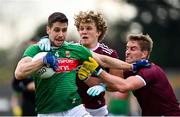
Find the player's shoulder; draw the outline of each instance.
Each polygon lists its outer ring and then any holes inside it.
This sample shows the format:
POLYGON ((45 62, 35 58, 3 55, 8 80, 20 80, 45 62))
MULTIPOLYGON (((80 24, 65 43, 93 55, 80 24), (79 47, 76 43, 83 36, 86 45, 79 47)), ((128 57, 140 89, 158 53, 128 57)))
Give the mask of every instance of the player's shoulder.
POLYGON ((72 41, 68 41, 70 42, 65 41, 64 44, 64 46, 77 47, 81 47, 83 46, 79 43, 72 41))
POLYGON ((72 42, 64 42, 64 46, 65 48, 70 50, 79 51, 88 50, 89 52, 89 49, 88 49, 79 43, 71 41, 72 42))
POLYGON ((152 63, 150 67, 146 68, 143 68, 139 70, 138 74, 139 74, 146 77, 151 77, 155 76, 160 73, 163 72, 161 68, 157 65, 153 63, 152 63))
POLYGON ((33 57, 33 56, 39 52, 40 52, 40 49, 38 45, 36 44, 31 44, 33 45, 28 46, 26 50, 25 50, 23 55, 24 57, 27 56, 33 57))
POLYGON ((104 53, 108 55, 112 55, 113 53, 117 53, 117 51, 111 48, 105 44, 104 43, 100 43, 98 48, 100 48, 98 49, 104 52, 104 53))
POLYGON ((151 63, 151 67, 150 67, 152 72, 156 73, 157 74, 164 73, 164 70, 158 65, 154 63, 151 63))
POLYGON ((32 44, 28 46, 27 49, 35 49, 39 50, 39 46, 36 44, 32 44))
POLYGON ((166 78, 166 74, 165 73, 162 69, 163 68, 161 68, 157 65, 156 64, 152 64, 151 67, 147 68, 143 68, 138 72, 138 76, 139 75, 144 79, 145 79, 147 83, 150 82, 154 81, 158 81, 162 79, 166 78))

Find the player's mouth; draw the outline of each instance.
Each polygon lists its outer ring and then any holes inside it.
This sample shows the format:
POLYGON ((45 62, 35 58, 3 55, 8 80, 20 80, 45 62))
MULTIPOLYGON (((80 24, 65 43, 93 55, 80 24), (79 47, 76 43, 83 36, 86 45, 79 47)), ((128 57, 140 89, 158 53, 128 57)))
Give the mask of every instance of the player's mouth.
POLYGON ((64 41, 64 39, 58 39, 60 38, 54 40, 56 44, 57 45, 61 45, 64 41))
POLYGON ((128 56, 127 55, 125 59, 127 60, 125 61, 130 61, 132 59, 128 56))
POLYGON ((88 37, 86 36, 82 36, 81 39, 88 39, 88 37))

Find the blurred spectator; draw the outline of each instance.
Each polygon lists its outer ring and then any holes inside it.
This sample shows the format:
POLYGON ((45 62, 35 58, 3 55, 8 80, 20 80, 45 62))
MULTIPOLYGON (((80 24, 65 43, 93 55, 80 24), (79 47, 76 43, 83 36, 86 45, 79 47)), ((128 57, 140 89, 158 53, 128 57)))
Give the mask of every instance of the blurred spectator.
POLYGON ((30 77, 24 80, 16 80, 14 77, 13 80, 12 85, 13 89, 12 102, 12 110, 14 115, 18 116, 22 115, 23 116, 35 116, 35 87, 34 82, 32 77, 30 77))
MULTIPOLYGON (((11 104, 13 115, 18 116, 35 116, 35 85, 32 77, 30 77, 26 79, 21 80, 17 80, 13 74, 12 86, 13 90, 13 92, 11 100, 11 104)), ((37 43, 39 40, 37 38, 33 38, 29 40, 24 42, 20 47, 23 48, 20 50, 24 50, 28 45, 37 43)), ((19 56, 23 53, 19 52, 17 56, 18 56, 17 58, 19 59, 19 56)))

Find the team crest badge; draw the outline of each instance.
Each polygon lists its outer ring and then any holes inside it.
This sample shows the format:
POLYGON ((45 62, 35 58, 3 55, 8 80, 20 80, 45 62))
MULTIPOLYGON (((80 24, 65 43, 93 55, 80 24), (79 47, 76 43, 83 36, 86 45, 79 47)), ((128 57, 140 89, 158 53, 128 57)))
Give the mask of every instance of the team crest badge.
POLYGON ((70 51, 65 51, 66 57, 69 58, 70 56, 70 51))

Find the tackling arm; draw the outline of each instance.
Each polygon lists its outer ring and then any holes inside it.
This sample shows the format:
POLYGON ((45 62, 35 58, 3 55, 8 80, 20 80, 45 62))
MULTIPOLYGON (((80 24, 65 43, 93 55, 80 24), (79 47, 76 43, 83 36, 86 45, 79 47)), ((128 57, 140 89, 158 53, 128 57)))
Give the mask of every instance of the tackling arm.
POLYGON ((109 85, 115 90, 122 92, 126 92, 131 90, 135 90, 140 88, 146 85, 145 84, 138 76, 131 76, 126 79, 121 78, 110 74, 105 71, 102 71, 99 76, 103 79, 103 81, 109 85))
MULTIPOLYGON (((117 76, 121 78, 123 78, 123 70, 117 69, 112 69, 112 67, 109 71, 110 74, 117 76)), ((116 91, 118 90, 114 90, 113 88, 114 87, 108 84, 105 86, 107 86, 107 90, 110 91, 116 91)), ((101 80, 102 80, 102 79, 101 78, 101 80)))
POLYGON ((113 68, 121 69, 128 70, 132 70, 132 65, 123 61, 122 61, 118 59, 113 58, 105 55, 101 55, 93 52, 92 55, 95 60, 101 65, 104 67, 113 68))

